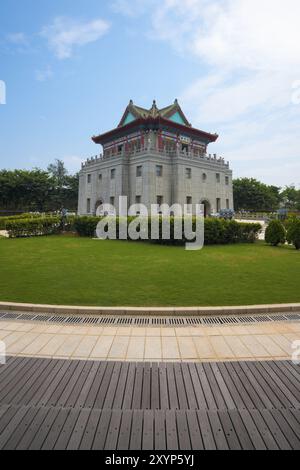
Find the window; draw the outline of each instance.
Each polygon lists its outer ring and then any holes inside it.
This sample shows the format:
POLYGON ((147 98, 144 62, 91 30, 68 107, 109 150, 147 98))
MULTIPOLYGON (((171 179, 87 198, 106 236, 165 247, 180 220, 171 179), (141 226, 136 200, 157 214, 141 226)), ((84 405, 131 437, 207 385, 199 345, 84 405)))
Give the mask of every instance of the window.
POLYGON ((115 197, 110 197, 110 205, 114 206, 115 204, 115 197))
POLYGON ((90 174, 87 175, 87 181, 89 185, 91 182, 92 175, 90 174))
POLYGON ((192 169, 190 168, 186 168, 186 177, 187 179, 191 179, 192 177, 192 169))
POLYGON ((188 207, 187 208, 187 213, 192 213, 192 207, 189 206, 192 206, 192 197, 188 196, 186 199, 186 203, 188 207))
POLYGON ((163 175, 163 166, 159 165, 157 165, 156 168, 156 176, 158 177, 162 177, 163 175))
POLYGON ((229 178, 227 175, 225 178, 225 183, 228 187, 229 183, 229 178))
POLYGON ((99 181, 102 181, 102 174, 99 174, 99 181))
POLYGON ((119 145, 118 148, 118 153, 122 153, 123 151, 123 145, 119 145))
POLYGON ((207 174, 205 173, 203 173, 202 177, 202 181, 205 182, 207 181, 207 174))
POLYGON ((182 152, 187 153, 189 152, 189 148, 188 144, 182 144, 182 152))
POLYGON ((160 207, 163 203, 163 196, 157 196, 157 203, 160 207))
POLYGON ((116 175, 116 170, 114 169, 112 170, 111 171, 111 180, 114 180, 116 175))
POLYGON ((87 213, 90 213, 91 211, 91 199, 87 199, 87 213))
POLYGON ((226 199, 226 209, 228 209, 229 211, 230 207, 230 203, 229 199, 226 199))
POLYGON ((221 200, 222 199, 218 198, 217 197, 216 204, 217 213, 219 213, 221 209, 221 200))
POLYGON ((141 196, 136 196, 136 204, 141 204, 141 196))
POLYGON ((136 169, 136 177, 142 177, 142 172, 143 168, 142 166, 138 166, 136 169))
POLYGON ((221 179, 220 180, 220 175, 218 172, 216 175, 216 182, 219 183, 220 183, 221 179))

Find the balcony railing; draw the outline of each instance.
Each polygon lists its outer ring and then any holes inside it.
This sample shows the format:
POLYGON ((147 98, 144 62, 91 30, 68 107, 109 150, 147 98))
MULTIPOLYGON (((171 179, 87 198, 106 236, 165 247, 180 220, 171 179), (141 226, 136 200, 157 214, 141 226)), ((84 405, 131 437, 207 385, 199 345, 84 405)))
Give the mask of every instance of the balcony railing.
POLYGON ((82 168, 95 164, 102 161, 120 157, 126 158, 145 155, 150 153, 154 155, 164 156, 170 158, 182 158, 200 161, 211 162, 227 168, 229 168, 229 162, 224 161, 224 158, 220 157, 215 154, 206 154, 200 155, 195 152, 178 150, 171 150, 152 148, 148 148, 144 147, 144 148, 137 149, 129 151, 125 151, 125 148, 123 151, 110 153, 109 155, 104 153, 104 155, 101 154, 87 159, 85 163, 82 163, 82 168))

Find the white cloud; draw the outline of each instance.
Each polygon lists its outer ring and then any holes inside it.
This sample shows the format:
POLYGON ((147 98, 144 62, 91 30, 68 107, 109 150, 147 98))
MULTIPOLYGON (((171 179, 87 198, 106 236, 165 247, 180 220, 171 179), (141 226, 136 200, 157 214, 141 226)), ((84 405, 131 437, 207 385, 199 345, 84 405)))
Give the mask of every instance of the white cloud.
POLYGON ((101 37, 107 33, 110 27, 109 23, 100 18, 89 22, 82 22, 68 18, 62 17, 57 17, 50 25, 44 27, 41 34, 47 39, 50 48, 59 59, 66 59, 72 57, 74 48, 86 45, 98 41, 101 37))
POLYGON ((19 46, 23 46, 25 47, 29 45, 29 41, 26 35, 22 32, 19 32, 15 33, 11 33, 6 36, 6 38, 7 42, 11 43, 11 44, 19 46))
POLYGON ((53 76, 53 72, 50 66, 48 66, 45 68, 40 70, 36 70, 35 73, 35 77, 37 81, 42 82, 46 81, 52 78, 53 76))
MULTIPOLYGON (((153 39, 168 42, 175 52, 183 58, 190 57, 199 61, 199 79, 189 84, 188 78, 186 89, 182 90, 180 99, 186 113, 195 126, 220 133, 220 138, 211 151, 219 151, 224 153, 225 158, 233 160, 233 168, 239 173, 258 176, 279 181, 280 177, 286 178, 286 183, 293 181, 295 172, 299 171, 300 150, 299 146, 300 124, 300 86, 295 90, 294 85, 300 82, 300 0, 214 0, 155 0, 147 13, 151 20, 151 31, 149 36, 153 39), (262 162, 269 162, 266 166, 262 162)), ((122 0, 123 10, 130 7, 132 0, 122 0)), ((138 4, 147 6, 148 0, 141 0, 138 4)))
POLYGON ((83 161, 85 160, 81 157, 77 156, 72 155, 74 156, 65 156, 60 159, 65 163, 65 165, 66 167, 70 173, 77 173, 81 168, 81 163, 85 162, 83 161))

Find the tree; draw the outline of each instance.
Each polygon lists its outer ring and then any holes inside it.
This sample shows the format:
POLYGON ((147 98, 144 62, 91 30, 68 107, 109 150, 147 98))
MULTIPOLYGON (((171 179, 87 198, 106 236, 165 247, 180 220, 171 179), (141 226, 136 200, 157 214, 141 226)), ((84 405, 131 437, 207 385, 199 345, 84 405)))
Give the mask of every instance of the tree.
POLYGON ((285 208, 288 209, 296 210, 300 210, 300 190, 297 190, 295 186, 293 185, 291 186, 286 186, 286 188, 282 191, 281 196, 282 202, 285 208))
POLYGON ((252 178, 243 178, 234 180, 233 185, 235 210, 238 211, 242 210, 257 211, 273 211, 278 209, 280 204, 280 188, 273 186, 268 186, 252 178))
POLYGON ((300 251, 300 219, 294 218, 288 222, 288 226, 287 239, 290 244, 294 244, 295 248, 300 251))
POLYGON ((278 220, 274 220, 272 221, 271 221, 266 230, 265 239, 265 241, 269 244, 273 246, 277 246, 280 244, 284 244, 286 240, 286 231, 284 227, 280 221, 278 220))

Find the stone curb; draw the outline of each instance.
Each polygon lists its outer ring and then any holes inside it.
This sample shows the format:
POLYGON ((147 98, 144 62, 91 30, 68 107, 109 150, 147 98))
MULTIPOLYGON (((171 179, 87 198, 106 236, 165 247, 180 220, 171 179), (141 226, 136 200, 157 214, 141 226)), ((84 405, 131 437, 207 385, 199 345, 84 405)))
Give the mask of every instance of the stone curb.
POLYGON ((140 308, 136 307, 96 307, 45 305, 33 304, 0 302, 0 310, 23 312, 45 313, 56 314, 70 314, 109 315, 136 315, 143 316, 147 315, 170 316, 215 315, 246 315, 291 312, 300 312, 300 303, 284 304, 266 305, 215 307, 181 307, 177 308, 168 307, 156 308, 144 307, 140 308))

